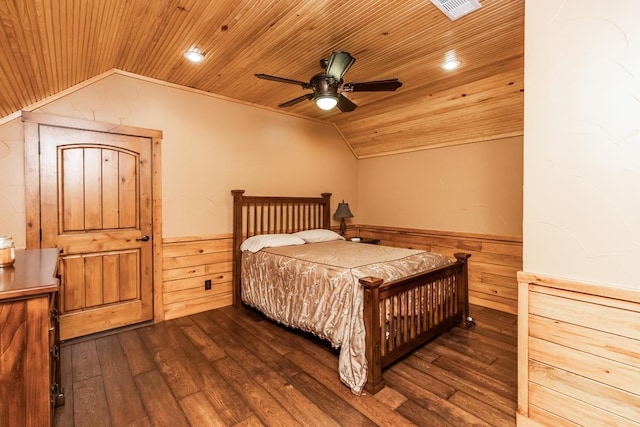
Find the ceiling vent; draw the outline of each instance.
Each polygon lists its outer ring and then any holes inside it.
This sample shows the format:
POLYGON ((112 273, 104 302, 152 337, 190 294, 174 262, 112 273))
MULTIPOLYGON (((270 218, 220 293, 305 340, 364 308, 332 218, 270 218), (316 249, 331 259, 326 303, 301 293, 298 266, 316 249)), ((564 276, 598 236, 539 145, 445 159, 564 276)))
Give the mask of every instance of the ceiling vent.
POLYGON ((435 5, 448 17, 453 21, 481 7, 480 3, 476 0, 430 0, 435 5))

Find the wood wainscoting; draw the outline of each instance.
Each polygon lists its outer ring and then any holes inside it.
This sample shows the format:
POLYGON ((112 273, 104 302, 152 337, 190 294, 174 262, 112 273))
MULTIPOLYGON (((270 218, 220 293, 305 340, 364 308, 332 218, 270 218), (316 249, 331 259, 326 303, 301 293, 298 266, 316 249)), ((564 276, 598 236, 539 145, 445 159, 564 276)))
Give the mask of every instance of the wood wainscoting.
POLYGON ((518 365, 518 426, 560 426, 593 425, 640 426, 640 324, 640 291, 572 282, 519 272, 518 365))
POLYGON ((225 306, 232 305, 232 235, 219 235, 217 236, 203 236, 168 238, 163 239, 163 296, 164 318, 167 320, 225 306), (205 290, 205 282, 211 280, 211 289, 205 290))
POLYGON ((522 238, 464 233, 409 229, 375 226, 360 225, 352 228, 347 233, 348 237, 356 234, 361 237, 380 239, 380 244, 391 246, 415 248, 441 253, 451 257, 457 252, 466 252, 472 255, 469 261, 469 297, 472 304, 490 308, 517 315, 518 304, 517 273, 522 270, 522 238))
MULTIPOLYGON (((382 244, 399 247, 408 247, 438 252, 453 257, 454 252, 466 252, 472 254, 469 265, 470 303, 517 315, 517 272, 522 270, 522 239, 471 234, 404 229, 374 226, 348 227, 347 238, 355 235, 380 239, 382 244)), ((210 236, 173 237, 163 239, 163 306, 165 319, 172 319, 232 304, 232 236, 225 234, 210 236), (212 290, 205 290, 205 280, 212 280, 212 290)))

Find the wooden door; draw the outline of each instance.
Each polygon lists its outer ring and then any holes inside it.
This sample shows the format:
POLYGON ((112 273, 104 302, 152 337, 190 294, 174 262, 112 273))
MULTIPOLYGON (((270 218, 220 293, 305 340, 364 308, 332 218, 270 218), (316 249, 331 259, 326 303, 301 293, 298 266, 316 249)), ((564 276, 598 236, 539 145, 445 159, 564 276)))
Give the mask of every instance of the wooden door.
POLYGON ((60 335, 62 340, 153 319, 152 215, 151 138, 140 137, 40 125, 40 190, 42 247, 60 247, 61 301, 60 335))

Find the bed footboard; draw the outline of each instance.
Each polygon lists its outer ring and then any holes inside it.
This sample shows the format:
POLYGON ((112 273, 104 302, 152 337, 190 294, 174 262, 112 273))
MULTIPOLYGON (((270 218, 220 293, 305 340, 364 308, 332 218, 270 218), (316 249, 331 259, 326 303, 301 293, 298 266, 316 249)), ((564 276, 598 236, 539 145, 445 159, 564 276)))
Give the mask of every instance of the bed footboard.
POLYGON ((473 320, 469 315, 468 282, 468 259, 471 254, 455 253, 456 262, 441 268, 385 284, 381 278, 367 277, 359 279, 364 291, 364 319, 366 334, 366 355, 368 366, 368 378, 364 389, 372 395, 383 388, 382 369, 436 336, 456 325, 466 328, 473 326, 473 320))

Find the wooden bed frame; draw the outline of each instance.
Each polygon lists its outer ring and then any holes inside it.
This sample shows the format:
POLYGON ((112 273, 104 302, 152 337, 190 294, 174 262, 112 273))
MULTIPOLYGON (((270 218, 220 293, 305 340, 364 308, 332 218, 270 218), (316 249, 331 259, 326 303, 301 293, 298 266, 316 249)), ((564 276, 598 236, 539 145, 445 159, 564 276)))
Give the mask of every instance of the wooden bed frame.
MULTIPOLYGON (((468 328, 475 324, 469 314, 468 287, 468 259, 471 254, 455 253, 456 263, 388 283, 379 278, 367 277, 360 279, 364 294, 363 314, 366 333, 366 356, 368 367, 367 382, 364 389, 373 395, 383 388, 382 369, 455 325, 468 328)), ((321 197, 278 197, 244 196, 244 190, 231 190, 234 198, 233 217, 233 304, 237 307, 242 306, 241 291, 241 244, 245 239, 254 235, 273 233, 292 233, 304 230, 322 228, 329 229, 331 221, 330 201, 331 193, 322 193, 321 197)))

